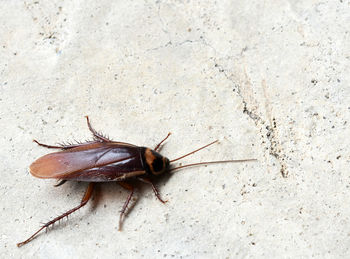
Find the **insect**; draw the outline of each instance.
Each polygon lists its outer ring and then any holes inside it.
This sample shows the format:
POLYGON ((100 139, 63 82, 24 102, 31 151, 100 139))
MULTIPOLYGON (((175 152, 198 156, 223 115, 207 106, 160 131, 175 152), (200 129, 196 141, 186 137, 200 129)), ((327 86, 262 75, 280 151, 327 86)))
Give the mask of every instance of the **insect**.
POLYGON ((161 197, 157 188, 153 182, 159 175, 186 167, 192 166, 231 162, 244 162, 255 161, 256 159, 233 160, 217 161, 194 163, 171 168, 170 164, 218 142, 217 140, 175 159, 170 160, 157 152, 163 143, 170 135, 170 133, 153 149, 142 147, 127 143, 113 141, 96 131, 91 125, 88 116, 86 116, 87 124, 93 136, 93 141, 89 141, 85 143, 81 143, 65 145, 65 144, 55 146, 43 144, 35 140, 38 145, 52 149, 59 149, 59 152, 51 153, 39 158, 30 165, 30 173, 34 176, 40 178, 52 178, 60 180, 56 187, 61 185, 68 181, 75 181, 90 182, 79 205, 46 223, 42 226, 34 234, 24 241, 17 244, 18 247, 28 243, 36 237, 38 233, 71 214, 86 205, 92 195, 95 183, 100 182, 104 182, 115 181, 130 192, 121 210, 119 222, 119 230, 121 227, 123 217, 134 192, 134 188, 130 180, 137 180, 151 185, 154 193, 160 202, 167 203, 161 197))

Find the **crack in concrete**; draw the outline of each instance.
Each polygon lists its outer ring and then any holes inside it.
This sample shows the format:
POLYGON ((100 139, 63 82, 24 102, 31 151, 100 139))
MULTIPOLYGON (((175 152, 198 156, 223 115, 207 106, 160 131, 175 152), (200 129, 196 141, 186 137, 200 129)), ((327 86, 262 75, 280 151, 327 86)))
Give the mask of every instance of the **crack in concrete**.
MULTIPOLYGON (((268 150, 269 150, 269 154, 276 158, 280 165, 280 173, 285 179, 288 175, 287 167, 285 162, 285 158, 287 157, 284 153, 279 140, 277 132, 277 126, 276 119, 273 117, 271 120, 271 110, 269 106, 268 98, 266 94, 266 84, 264 79, 262 83, 264 90, 264 96, 266 101, 265 105, 267 109, 266 110, 267 115, 269 118, 269 123, 256 113, 256 108, 248 108, 248 102, 245 97, 242 93, 240 84, 237 84, 235 80, 232 77, 232 75, 228 75, 223 66, 218 64, 214 58, 215 63, 215 67, 219 69, 219 71, 234 85, 233 91, 241 98, 243 105, 243 113, 247 114, 250 118, 254 121, 255 125, 259 127, 263 138, 267 139, 269 143, 268 150), (263 134, 264 127, 267 132, 263 134)), ((245 82, 251 85, 250 80, 245 72, 245 82)), ((265 144, 265 141, 261 142, 265 144)))
POLYGON ((158 6, 157 15, 160 22, 162 26, 161 28, 164 33, 168 34, 168 29, 167 31, 166 26, 162 18, 161 17, 160 13, 161 1, 157 1, 156 3, 158 6))
POLYGON ((271 128, 268 124, 266 127, 266 131, 267 130, 266 136, 270 143, 269 150, 270 150, 269 154, 273 156, 278 160, 281 167, 280 168, 280 172, 285 179, 288 175, 287 167, 285 161, 286 156, 283 151, 280 143, 278 139, 277 128, 276 120, 277 119, 273 118, 273 125, 271 128))
POLYGON ((145 52, 155 51, 166 48, 170 46, 176 47, 181 46, 188 43, 190 44, 197 43, 202 43, 202 41, 200 40, 183 40, 185 41, 177 42, 173 43, 172 41, 168 41, 166 44, 156 47, 148 49, 145 50, 145 52))
POLYGON ((286 155, 283 151, 283 149, 279 140, 277 122, 276 123, 276 118, 272 116, 272 110, 270 106, 269 98, 267 93, 267 89, 266 82, 264 79, 261 84, 262 86, 263 91, 265 100, 265 106, 266 116, 268 117, 269 125, 265 126, 267 131, 266 136, 270 143, 270 155, 274 156, 279 162, 280 166, 281 166, 280 171, 283 177, 287 177, 288 175, 287 167, 285 161, 286 155))
POLYGON ((167 47, 173 44, 171 43, 173 42, 169 41, 165 44, 154 48, 146 49, 145 52, 155 51, 166 48, 167 47))

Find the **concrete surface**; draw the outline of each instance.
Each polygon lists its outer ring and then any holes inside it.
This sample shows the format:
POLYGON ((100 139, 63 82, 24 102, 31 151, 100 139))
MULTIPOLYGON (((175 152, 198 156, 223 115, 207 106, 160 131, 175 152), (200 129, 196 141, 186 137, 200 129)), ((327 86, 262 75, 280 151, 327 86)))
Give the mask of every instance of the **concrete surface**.
POLYGON ((232 258, 240 257, 291 258, 299 257, 344 258, 350 256, 349 126, 350 114, 350 32, 350 3, 344 0, 268 1, 236 1, 73 1, 1 1, 0 18, 0 106, 1 224, 0 247, 1 258, 232 258), (90 138, 83 115, 89 115, 94 126, 114 139, 152 147, 169 132, 173 133, 162 150, 163 155, 173 158, 218 138, 220 143, 183 160, 182 163, 223 159, 257 158, 259 162, 246 164, 224 164, 183 170, 158 182, 162 196, 170 201, 165 205, 157 201, 150 188, 141 184, 134 206, 124 222, 123 232, 118 231, 119 212, 128 193, 115 183, 101 184, 87 206, 22 248, 17 248, 16 243, 30 236, 44 222, 77 205, 87 184, 70 182, 54 189, 55 181, 37 179, 28 174, 29 163, 49 151, 34 144, 32 138, 49 143, 90 138))

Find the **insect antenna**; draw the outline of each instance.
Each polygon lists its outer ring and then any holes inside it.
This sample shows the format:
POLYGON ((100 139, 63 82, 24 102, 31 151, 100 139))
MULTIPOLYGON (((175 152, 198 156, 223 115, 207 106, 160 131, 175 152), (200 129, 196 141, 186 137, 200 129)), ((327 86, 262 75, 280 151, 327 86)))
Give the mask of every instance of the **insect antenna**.
POLYGON ((218 142, 218 140, 216 140, 204 146, 189 153, 177 158, 170 161, 170 163, 174 162, 188 156, 197 152, 213 144, 218 142))
MULTIPOLYGON (((242 160, 227 160, 217 161, 203 162, 195 163, 184 165, 169 169, 170 172, 176 170, 192 166, 196 166, 212 164, 221 163, 235 163, 246 162, 257 161, 257 159, 244 159, 242 160)), ((209 146, 218 142, 218 140, 216 140, 206 145, 191 152, 177 158, 170 161, 171 163, 177 161, 181 159, 197 152, 209 146)))
POLYGON ((212 164, 223 163, 233 163, 248 162, 257 161, 257 159, 245 159, 241 160, 227 160, 217 161, 203 162, 195 163, 184 165, 177 167, 169 169, 169 172, 180 169, 192 166, 196 166, 212 164))

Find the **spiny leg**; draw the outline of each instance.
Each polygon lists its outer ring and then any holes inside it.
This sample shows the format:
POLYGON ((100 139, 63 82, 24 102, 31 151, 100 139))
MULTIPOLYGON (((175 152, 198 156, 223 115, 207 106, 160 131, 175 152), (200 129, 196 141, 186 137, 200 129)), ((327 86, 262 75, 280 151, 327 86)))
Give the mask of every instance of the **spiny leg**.
POLYGON ((118 184, 127 190, 131 191, 127 198, 124 204, 120 215, 119 224, 119 231, 121 231, 121 229, 123 218, 124 215, 130 201, 133 195, 134 191, 134 187, 131 185, 125 182, 117 182, 118 184))
POLYGON ((104 142, 111 142, 111 140, 98 133, 95 129, 93 129, 90 123, 88 116, 85 116, 87 120, 88 127, 91 132, 96 139, 104 142))
POLYGON ((49 145, 41 143, 34 139, 33 138, 33 142, 37 143, 38 145, 43 147, 55 149, 63 149, 63 147, 61 146, 57 146, 49 145))
POLYGON ((170 131, 167 136, 156 146, 154 150, 157 151, 160 146, 171 134, 170 131))
POLYGON ((162 200, 162 197, 161 199, 160 194, 157 188, 149 178, 143 177, 138 177, 137 179, 145 183, 151 184, 153 190, 155 194, 159 201, 163 203, 164 205, 167 201, 168 203, 168 200, 164 200, 166 201, 162 200))
POLYGON ((76 207, 66 212, 50 221, 45 224, 36 232, 30 237, 26 240, 17 244, 18 247, 22 246, 28 243, 35 238, 38 233, 42 230, 47 228, 51 225, 63 218, 68 216, 69 215, 82 207, 87 203, 90 198, 92 194, 94 184, 93 183, 89 183, 89 185, 87 189, 79 206, 76 207))
POLYGON ((61 145, 57 146, 49 145, 41 143, 34 139, 33 141, 39 145, 40 146, 48 148, 57 149, 68 149, 73 148, 84 145, 89 144, 89 143, 78 144, 66 145, 61 145))

